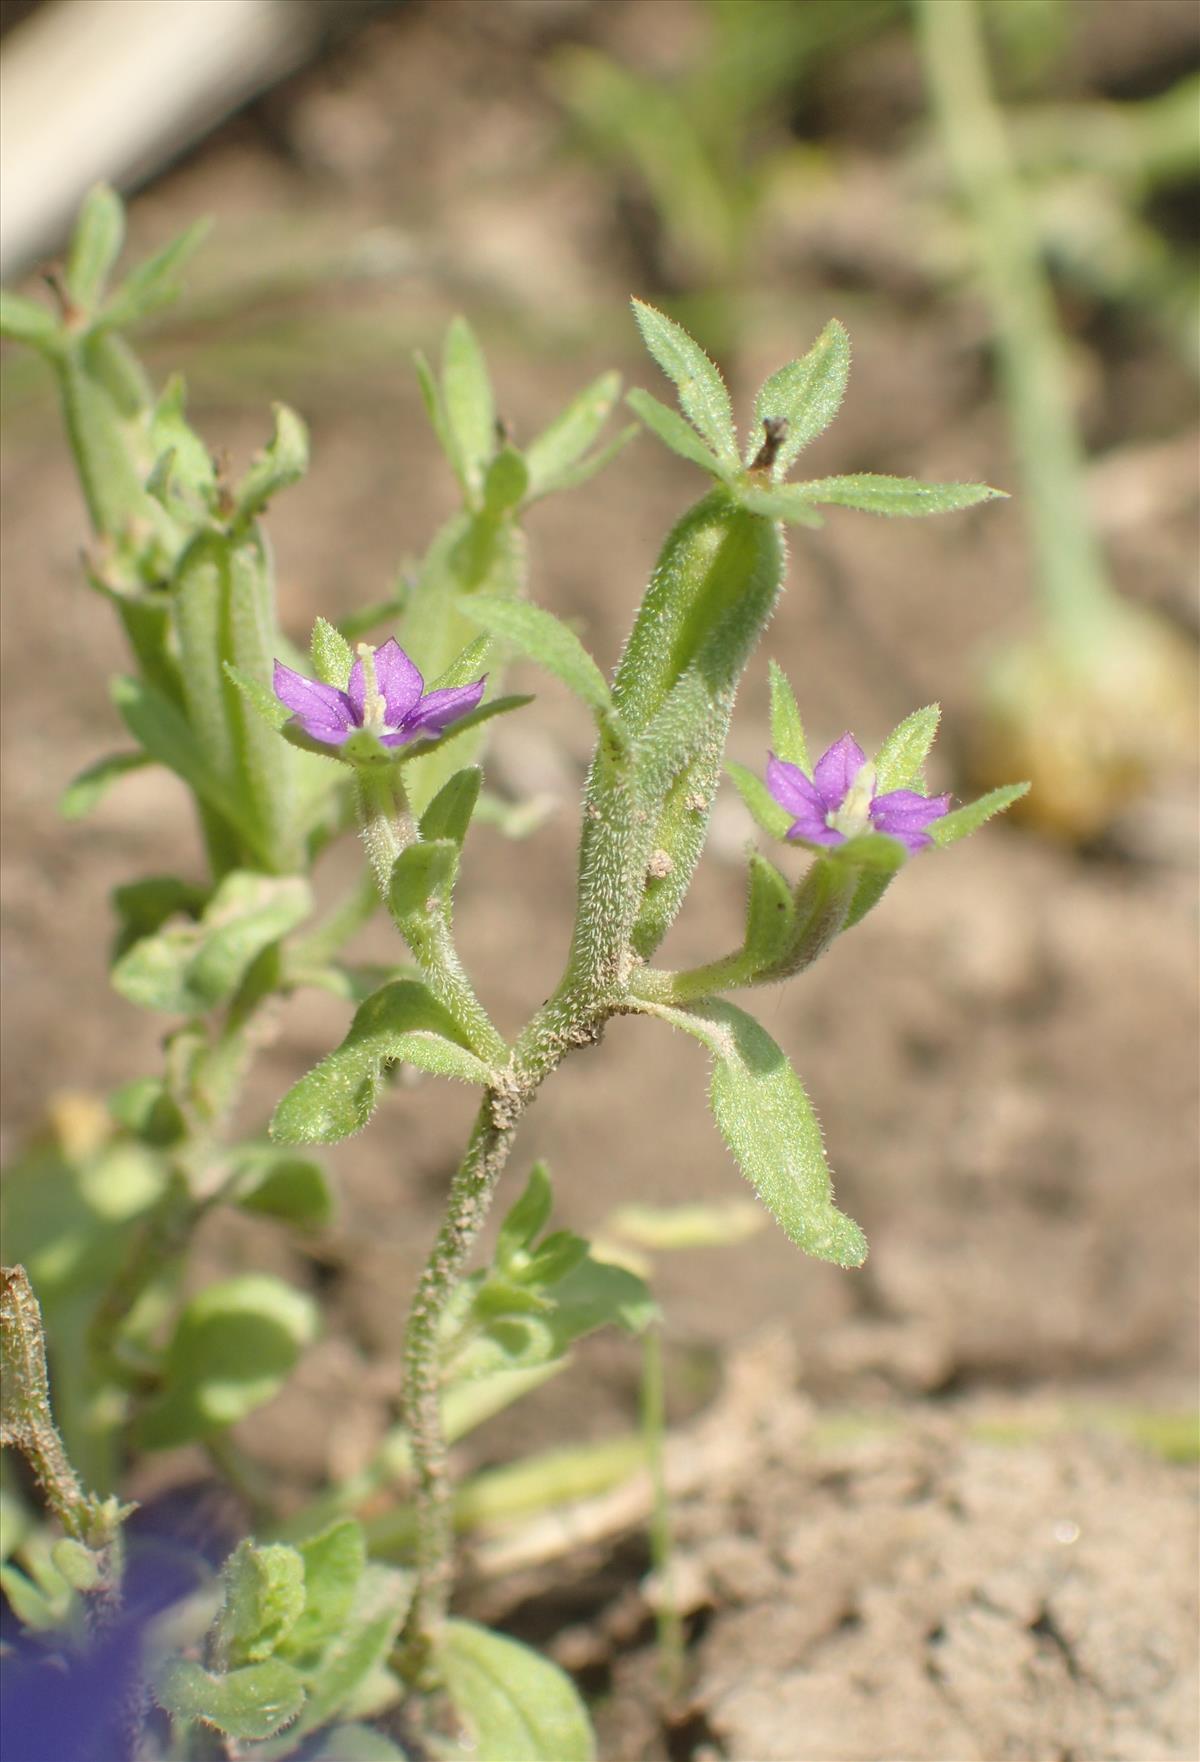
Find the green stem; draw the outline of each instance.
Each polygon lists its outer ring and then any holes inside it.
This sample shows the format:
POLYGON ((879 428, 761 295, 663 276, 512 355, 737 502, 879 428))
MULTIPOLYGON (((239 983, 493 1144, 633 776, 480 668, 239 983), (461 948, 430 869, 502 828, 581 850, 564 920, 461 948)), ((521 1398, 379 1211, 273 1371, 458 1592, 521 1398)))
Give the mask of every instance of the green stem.
POLYGON ((1048 621, 1070 641, 1088 641, 1115 602, 1087 504, 1083 452, 1073 416, 1071 387, 1054 302, 1000 110, 991 91, 976 0, 918 0, 917 15, 926 79, 948 161, 970 212, 985 291, 992 311, 1001 376, 1007 399, 1048 621))
POLYGON ((379 894, 386 906, 388 901, 393 867, 400 854, 413 840, 415 832, 403 790, 391 768, 379 767, 361 767, 354 774, 362 839, 379 894))
POLYGON ((415 1515, 418 1582, 405 1630, 405 1671, 411 1682, 429 1681, 437 1638, 446 1615, 453 1576, 454 1497, 443 1425, 439 1332, 444 1311, 462 1276, 469 1253, 483 1225, 498 1181, 509 1156, 521 1108, 512 1098, 489 1094, 480 1110, 465 1157, 452 1181, 445 1216, 431 1253, 419 1279, 409 1317, 405 1342, 405 1413, 415 1472, 415 1515))

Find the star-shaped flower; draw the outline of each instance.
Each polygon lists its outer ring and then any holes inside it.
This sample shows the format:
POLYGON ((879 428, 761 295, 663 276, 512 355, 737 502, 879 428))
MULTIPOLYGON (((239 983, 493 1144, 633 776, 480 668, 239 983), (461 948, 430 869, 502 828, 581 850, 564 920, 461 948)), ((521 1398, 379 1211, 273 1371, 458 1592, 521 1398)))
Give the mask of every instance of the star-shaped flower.
POLYGON ((832 848, 861 833, 876 831, 897 839, 912 853, 933 844, 926 828, 949 811, 950 795, 927 797, 906 788, 876 795, 876 771, 850 733, 846 733, 823 754, 814 767, 811 779, 799 766, 770 755, 765 779, 772 797, 795 818, 786 835, 790 839, 832 848))
POLYGON ((383 747, 398 748, 416 740, 437 738, 451 724, 474 709, 482 698, 486 680, 425 693, 421 672, 393 637, 373 653, 362 644, 344 690, 306 677, 275 661, 273 684, 275 695, 293 714, 293 723, 311 739, 327 745, 340 745, 359 729, 374 734, 383 747))

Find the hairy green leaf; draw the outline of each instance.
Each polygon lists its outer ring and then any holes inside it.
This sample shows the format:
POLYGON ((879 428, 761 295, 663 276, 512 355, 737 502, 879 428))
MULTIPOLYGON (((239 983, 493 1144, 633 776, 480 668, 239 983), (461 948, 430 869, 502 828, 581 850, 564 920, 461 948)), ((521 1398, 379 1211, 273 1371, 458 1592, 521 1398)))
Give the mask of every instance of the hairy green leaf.
POLYGON ((599 667, 571 629, 551 613, 529 602, 476 594, 464 601, 464 611, 492 634, 510 642, 573 690, 594 711, 599 713, 611 711, 611 696, 608 685, 599 667))
POLYGON ((217 1657, 227 1670, 262 1661, 272 1655, 292 1630, 305 1606, 305 1567, 298 1550, 283 1543, 260 1545, 244 1538, 222 1568, 223 1603, 212 1632, 217 1657))
POLYGON ((442 400, 448 429, 453 438, 453 454, 459 465, 464 488, 475 496, 481 491, 486 467, 496 451, 496 413, 492 388, 483 354, 475 334, 465 319, 456 316, 448 326, 443 349, 442 400))
POLYGON ((440 1635, 437 1657, 453 1705, 470 1730, 472 1762, 593 1762, 596 1748, 586 1710, 571 1680, 553 1664, 510 1638, 458 1619, 448 1621, 440 1635))
POLYGON ((787 486, 786 495, 794 493, 798 501, 838 505, 883 515, 917 517, 955 511, 994 499, 1005 497, 1007 493, 982 484, 964 483, 926 483, 913 479, 865 473, 802 482, 787 486))
POLYGON ((303 1348, 315 1337, 319 1317, 312 1299, 271 1275, 246 1274, 208 1286, 188 1303, 177 1324, 163 1359, 163 1392, 145 1408, 134 1425, 139 1444, 146 1449, 164 1448, 205 1437, 234 1424, 277 1394, 303 1348))
POLYGON ((648 428, 669 448, 683 458, 718 477, 723 475, 723 465, 679 413, 640 388, 635 388, 626 393, 626 401, 648 428))
POLYGON ((738 463, 736 434, 728 390, 715 365, 681 326, 648 304, 636 298, 632 301, 635 317, 647 349, 677 389, 682 410, 726 469, 736 469, 738 463))
POLYGON ((153 762, 151 756, 143 751, 110 755, 89 766, 75 777, 59 799, 58 808, 63 818, 72 821, 83 818, 95 808, 114 782, 134 771, 144 768, 153 762))
POLYGON ((99 303, 112 268, 120 253, 124 237, 125 223, 123 203, 114 190, 106 184, 96 184, 84 199, 70 244, 65 273, 65 285, 72 301, 90 315, 99 303))
POLYGON ((588 385, 566 408, 523 452, 528 474, 527 499, 535 499, 563 486, 564 480, 592 446, 614 408, 620 389, 620 374, 610 370, 588 385))
POLYGON ((0 336, 40 349, 52 348, 58 335, 58 322, 48 308, 5 289, 0 289, 0 336))
POLYGON ((781 957, 788 944, 794 915, 791 886, 775 866, 757 853, 752 853, 749 866, 749 883, 744 950, 751 967, 765 968, 781 957))
POLYGON ((299 1658, 319 1649, 340 1633, 353 1605, 367 1562, 365 1540, 361 1524, 349 1517, 296 1544, 304 1565, 305 1604, 303 1611, 287 1636, 287 1655, 299 1658))
POLYGON ((346 689, 354 659, 354 652, 348 640, 331 624, 322 617, 318 617, 314 623, 310 647, 311 660, 316 677, 324 683, 340 690, 346 689))
POLYGON ((178 273, 209 232, 211 220, 203 216, 132 271, 107 302, 101 315, 101 321, 107 326, 123 328, 172 303, 179 294, 178 273))
POLYGON ((481 1085, 489 1082, 489 1068, 470 1050, 454 1020, 423 984, 401 979, 385 986, 361 1005, 342 1044, 288 1091, 278 1106, 271 1123, 271 1136, 282 1143, 335 1142, 363 1128, 373 1112, 385 1063, 404 1061, 433 1074, 481 1085))
POLYGON ((709 1098, 719 1129, 741 1169, 789 1238, 812 1256, 850 1267, 860 1265, 867 1253, 866 1242, 857 1224, 836 1209, 819 1124, 805 1091, 778 1046, 755 1019, 728 1002, 712 999, 682 1008, 653 1005, 641 1006, 701 1040, 715 1057, 709 1098))
POLYGON ((529 1249, 548 1221, 552 1206, 552 1192, 549 1174, 545 1163, 539 1161, 532 1166, 524 1191, 502 1220, 496 1246, 495 1259, 499 1266, 506 1266, 518 1251, 529 1249))
POLYGON ((448 841, 461 848, 479 796, 483 772, 479 766, 470 766, 456 773, 446 782, 422 815, 419 827, 421 839, 426 842, 448 841))
MULTIPOLYGON (((783 420, 787 425, 771 469, 772 480, 781 480, 798 454, 832 422, 844 397, 850 364, 850 340, 844 327, 837 319, 831 320, 807 354, 775 372, 764 384, 756 397, 755 412, 760 423, 783 420)), ((751 462, 761 442, 760 434, 752 437, 747 462, 751 462)))
POLYGON ((259 452, 234 493, 235 520, 250 521, 260 513, 274 496, 300 479, 307 469, 309 457, 307 429, 298 415, 280 402, 274 406, 274 431, 270 442, 259 452))
POLYGON ((156 1678, 154 1692, 159 1704, 179 1720, 199 1720, 213 1726, 230 1738, 246 1742, 267 1739, 295 1720, 306 1699, 302 1679, 291 1666, 275 1658, 225 1674, 212 1674, 192 1660, 177 1657, 169 1659, 156 1678))
POLYGON ((736 494, 740 506, 767 519, 778 520, 815 529, 824 525, 823 518, 804 495, 804 484, 782 484, 765 487, 752 480, 737 487, 736 494))
POLYGON ((302 1230, 324 1229, 332 1220, 335 1209, 334 1196, 326 1173, 319 1164, 270 1145, 251 1145, 239 1149, 234 1158, 234 1182, 230 1197, 241 1210, 280 1219, 302 1230))
POLYGON ((524 457, 510 445, 503 445, 487 467, 484 479, 483 500, 486 514, 494 519, 498 519, 518 506, 525 497, 529 483, 529 476, 524 457))

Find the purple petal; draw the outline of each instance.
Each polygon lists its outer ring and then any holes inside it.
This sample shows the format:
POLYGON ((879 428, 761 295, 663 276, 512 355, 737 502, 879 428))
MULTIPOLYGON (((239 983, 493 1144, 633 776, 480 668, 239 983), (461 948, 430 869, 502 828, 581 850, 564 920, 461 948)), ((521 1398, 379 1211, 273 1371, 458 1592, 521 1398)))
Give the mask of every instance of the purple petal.
POLYGON ((871 821, 876 830, 897 838, 912 852, 929 847, 933 841, 925 832, 926 827, 946 814, 950 806, 951 796, 926 797, 909 790, 897 790, 876 798, 871 807, 871 821))
MULTIPOLYGON (((305 724, 310 720, 323 726, 348 730, 357 724, 349 697, 337 688, 303 676, 276 660, 274 665, 273 686, 275 696, 305 724)), ((323 734, 317 734, 315 738, 328 738, 323 734)))
POLYGON ((826 825, 824 818, 817 810, 810 810, 797 818, 786 834, 788 840, 800 840, 828 847, 835 846, 846 842, 845 836, 841 831, 826 825))
POLYGON ((376 650, 374 659, 377 684, 386 706, 386 723, 393 728, 399 727, 420 702, 423 686, 423 678, 418 668, 393 637, 376 650))
POLYGON ((412 738, 422 735, 440 734, 447 726, 473 710, 482 699, 486 682, 486 676, 473 684, 461 687, 440 689, 426 694, 406 718, 405 727, 412 738))
POLYGON ((798 815, 810 810, 816 812, 823 823, 826 808, 821 796, 812 781, 798 765, 779 759, 770 752, 766 772, 766 781, 769 792, 778 804, 790 813, 798 815))
POLYGON ((296 716, 294 720, 310 738, 326 744, 339 745, 358 729, 353 724, 345 725, 323 722, 316 717, 296 716))
POLYGON ((856 776, 866 762, 865 755, 850 733, 846 733, 823 754, 814 767, 813 781, 827 811, 835 811, 840 808, 856 776))

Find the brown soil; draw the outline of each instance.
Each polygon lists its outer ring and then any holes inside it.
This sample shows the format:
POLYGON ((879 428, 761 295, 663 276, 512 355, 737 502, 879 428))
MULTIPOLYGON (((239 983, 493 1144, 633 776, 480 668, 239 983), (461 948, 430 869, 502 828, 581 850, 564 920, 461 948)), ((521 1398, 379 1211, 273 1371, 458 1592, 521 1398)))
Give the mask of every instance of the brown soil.
MULTIPOLYGON (((1196 1031, 1191 780, 1168 775, 1101 852, 1084 857, 1005 827, 913 868, 874 916, 800 984, 765 997, 760 1014, 797 1063, 822 1116, 842 1204, 868 1229, 872 1258, 854 1275, 804 1261, 771 1229, 742 1246, 658 1259, 680 1428, 672 1446, 677 1596, 687 1628, 686 1687, 666 1696, 657 1679, 642 1495, 541 1546, 493 1534, 475 1543, 463 1606, 548 1646, 596 1696, 605 1762, 844 1762, 870 1758, 1170 1762, 1196 1755, 1194 1474, 1113 1435, 1195 1404, 1196 1031)), ((671 63, 702 27, 690 4, 444 4, 397 9, 225 130, 133 203, 135 247, 212 210, 219 230, 196 300, 154 343, 156 368, 184 359, 199 425, 241 459, 261 437, 265 399, 283 396, 312 420, 314 471, 271 514, 286 622, 295 631, 378 595, 452 502, 428 442, 405 353, 463 308, 483 333, 509 421, 526 436, 589 376, 614 362, 648 385, 621 302, 651 284, 598 172, 562 153, 539 58, 562 33, 605 38, 627 56, 671 63), (316 260, 339 272, 296 292, 283 276, 316 260)), ((117 788, 84 829, 63 827, 52 804, 66 780, 119 741, 103 683, 123 662, 107 608, 77 585, 83 518, 47 402, 16 379, 5 436, 7 1146, 18 1145, 62 1089, 102 1090, 154 1066, 161 1025, 117 1002, 106 985, 107 889, 137 874, 199 863, 187 812, 170 780, 150 771, 117 788)), ((1013 482, 1002 413, 986 376, 978 309, 940 292, 904 228, 899 147, 920 103, 908 49, 892 32, 824 95, 847 200, 834 225, 807 218, 773 238, 735 390, 801 347, 836 310, 856 342, 853 390, 813 470, 878 469, 1013 482)), ((1013 506, 899 528, 846 514, 795 551, 790 592, 769 634, 818 738, 852 727, 868 745, 918 702, 947 705, 946 784, 979 650, 1027 621, 1029 560, 1013 506)), ((366 1137, 331 1154, 345 1198, 340 1224, 307 1253, 247 1220, 215 1220, 199 1246, 197 1274, 267 1264, 323 1287, 328 1333, 247 1442, 293 1488, 360 1464, 393 1412, 403 1297, 426 1250, 471 1104, 430 1085, 393 1092, 366 1137)), ((564 1225, 595 1232, 617 1204, 731 1197, 738 1182, 708 1119, 698 1050, 648 1023, 621 1023, 550 1085, 524 1130, 521 1160, 549 1159, 564 1225)), ((586 726, 573 703, 539 676, 537 708, 496 735, 489 781, 517 797, 548 793, 559 807, 526 843, 474 831, 459 902, 464 954, 502 1028, 515 1028, 552 985, 565 947, 586 726)), ((548 504, 532 519, 533 589, 610 663, 663 531, 695 491, 685 470, 641 438, 586 492, 548 504)), ((1087 358, 1093 427, 1140 481, 1147 443, 1174 485, 1195 397, 1171 358, 1139 333, 1087 358)), ((574 1372, 476 1435, 464 1466, 543 1444, 602 1437, 633 1424, 639 1362, 621 1342, 594 1342, 574 1372)), ((1102 89, 1191 53, 1194 8, 1094 0, 1063 75, 1063 90, 1102 89)), ((1121 586, 1178 614, 1195 549, 1194 487, 1148 495, 1110 537, 1121 586)), ((715 816, 711 852, 667 953, 682 964, 737 937, 747 823, 733 798, 715 816)), ((344 1030, 345 1006, 307 994, 292 1001, 246 1106, 251 1121, 344 1030)), ((749 672, 732 753, 757 765, 765 745, 765 659, 749 672)))

